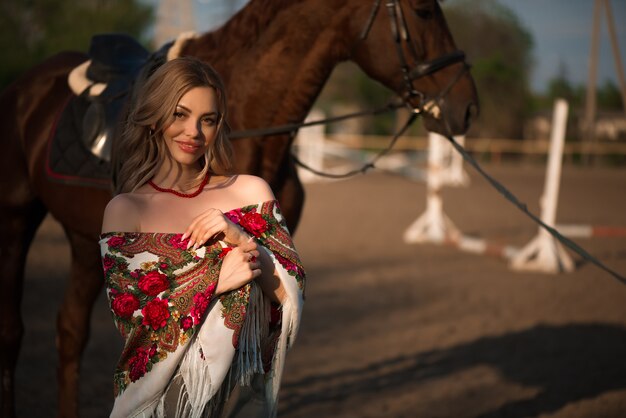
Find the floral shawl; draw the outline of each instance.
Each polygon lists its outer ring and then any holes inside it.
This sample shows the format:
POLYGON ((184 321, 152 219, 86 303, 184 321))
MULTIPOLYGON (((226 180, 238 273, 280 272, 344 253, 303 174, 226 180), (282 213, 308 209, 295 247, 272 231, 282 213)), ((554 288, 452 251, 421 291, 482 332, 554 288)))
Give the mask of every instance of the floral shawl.
POLYGON ((265 378, 266 396, 271 415, 275 415, 278 390, 287 347, 293 343, 298 329, 302 306, 305 275, 276 200, 231 210, 224 215, 255 237, 261 249, 267 251, 273 261, 287 296, 282 306, 271 304, 254 281, 240 289, 215 297, 215 291, 223 258, 230 248, 222 241, 211 241, 196 250, 186 250, 187 240, 181 242, 181 234, 163 233, 108 233, 101 235, 100 243, 107 295, 115 324, 125 340, 125 345, 114 375, 115 404, 111 416, 130 417, 164 416, 166 394, 175 381, 180 386, 176 412, 188 416, 201 416, 223 403, 234 383, 249 384, 253 375, 263 374, 265 378))

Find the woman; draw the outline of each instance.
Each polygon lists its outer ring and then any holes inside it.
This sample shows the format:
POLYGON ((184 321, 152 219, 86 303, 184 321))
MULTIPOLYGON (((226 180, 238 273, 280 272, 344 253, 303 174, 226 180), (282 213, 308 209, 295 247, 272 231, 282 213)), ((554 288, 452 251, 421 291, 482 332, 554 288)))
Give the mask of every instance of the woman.
POLYGON ((115 323, 126 342, 114 376, 115 402, 111 416, 166 416, 170 417, 243 415, 272 416, 276 414, 277 396, 287 344, 294 341, 301 313, 304 273, 271 189, 261 178, 244 175, 228 176, 231 158, 226 117, 226 100, 222 82, 214 70, 197 59, 179 58, 163 65, 150 76, 134 98, 114 157, 118 162, 114 182, 117 194, 106 207, 100 243, 108 295, 115 323))

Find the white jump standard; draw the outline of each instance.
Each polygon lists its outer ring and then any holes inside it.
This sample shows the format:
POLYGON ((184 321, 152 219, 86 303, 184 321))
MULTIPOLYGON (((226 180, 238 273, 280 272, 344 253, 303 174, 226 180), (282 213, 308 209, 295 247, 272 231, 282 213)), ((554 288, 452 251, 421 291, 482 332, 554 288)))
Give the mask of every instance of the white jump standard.
MULTIPOLYGON (((554 227, 556 220, 556 214, 561 172, 562 158, 566 127, 568 108, 567 101, 558 98, 555 102, 546 180, 545 179, 544 193, 541 199, 541 220, 549 226, 554 227)), ((510 267, 515 270, 527 270, 551 273, 574 271, 575 266, 573 260, 565 251, 561 244, 544 229, 540 227, 537 236, 524 247, 520 251, 510 262, 510 267)))

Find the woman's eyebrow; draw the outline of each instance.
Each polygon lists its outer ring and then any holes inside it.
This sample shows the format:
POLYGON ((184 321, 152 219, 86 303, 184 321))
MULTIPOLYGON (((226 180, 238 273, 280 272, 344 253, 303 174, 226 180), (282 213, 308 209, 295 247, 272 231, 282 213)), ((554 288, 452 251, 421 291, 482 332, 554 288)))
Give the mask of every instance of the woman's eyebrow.
MULTIPOLYGON (((192 113, 191 109, 190 109, 185 106, 181 104, 176 104, 177 108, 180 108, 190 113, 192 113)), ((219 115, 219 112, 217 111, 211 111, 203 114, 204 115, 219 115)))

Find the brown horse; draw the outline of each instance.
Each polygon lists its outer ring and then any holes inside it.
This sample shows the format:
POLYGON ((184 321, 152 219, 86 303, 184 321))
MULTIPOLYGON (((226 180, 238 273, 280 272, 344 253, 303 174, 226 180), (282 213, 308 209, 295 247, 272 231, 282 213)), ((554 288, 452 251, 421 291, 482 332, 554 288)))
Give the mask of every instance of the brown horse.
MULTIPOLYGON (((414 108, 436 107, 436 111, 424 115, 426 125, 430 130, 459 134, 467 129, 470 115, 475 111, 477 100, 473 82, 447 28, 441 9, 436 0, 400 0, 387 2, 391 7, 374 0, 253 0, 221 28, 184 43, 181 55, 194 55, 212 64, 224 78, 229 93, 230 123, 234 130, 251 129, 303 121, 336 64, 351 59, 369 76, 401 95, 414 108)), ((3 127, 2 150, 0 157, 0 311, 0 358, 2 370, 2 416, 14 416, 14 372, 23 332, 20 310, 25 259, 34 234, 47 212, 53 215, 63 226, 71 247, 71 275, 57 320, 59 415, 77 416, 77 390, 80 356, 87 342, 90 311, 102 285, 100 258, 97 243, 103 210, 111 195, 103 189, 66 185, 48 180, 44 170, 47 143, 54 120, 71 94, 66 81, 69 71, 87 59, 83 53, 67 52, 55 56, 25 74, 0 95, 0 123, 3 127)), ((259 175, 268 181, 280 201, 291 228, 295 228, 303 203, 303 190, 289 155, 292 135, 234 140, 237 171, 259 175)))

